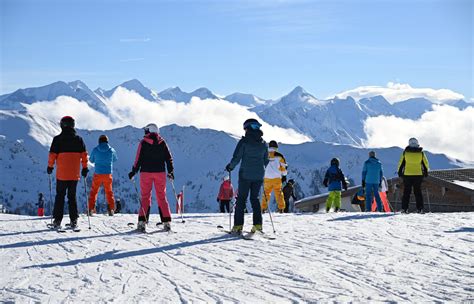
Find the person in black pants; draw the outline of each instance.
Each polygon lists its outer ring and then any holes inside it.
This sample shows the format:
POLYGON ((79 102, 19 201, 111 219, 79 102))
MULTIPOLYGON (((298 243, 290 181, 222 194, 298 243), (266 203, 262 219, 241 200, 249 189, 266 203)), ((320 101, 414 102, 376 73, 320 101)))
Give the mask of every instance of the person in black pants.
POLYGON ((283 188, 282 191, 284 196, 285 204, 284 213, 288 213, 289 212, 290 198, 294 198, 293 199, 295 202, 297 199, 294 193, 294 180, 292 179, 291 178, 283 188))
POLYGON ((54 137, 50 148, 47 171, 48 175, 53 173, 55 163, 57 168, 56 173, 56 194, 53 215, 54 219, 53 224, 54 228, 60 228, 63 217, 65 199, 66 193, 68 199, 70 223, 72 228, 76 228, 77 224, 78 212, 76 198, 76 188, 81 175, 85 178, 88 174, 88 170, 87 166, 88 156, 85 145, 82 138, 77 134, 74 128, 75 122, 71 116, 66 116, 61 119, 60 124, 62 130, 60 134, 54 137), (82 171, 80 168, 82 163, 82 171))

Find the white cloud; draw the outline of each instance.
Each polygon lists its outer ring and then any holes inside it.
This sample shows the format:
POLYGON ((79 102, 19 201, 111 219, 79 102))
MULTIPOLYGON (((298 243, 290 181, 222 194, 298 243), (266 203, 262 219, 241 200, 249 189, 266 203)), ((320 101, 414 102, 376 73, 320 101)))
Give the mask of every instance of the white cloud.
POLYGON ((474 163, 474 107, 469 107, 462 111, 454 107, 443 105, 434 106, 433 111, 423 114, 419 120, 413 120, 400 118, 392 116, 380 116, 366 119, 364 128, 368 138, 367 142, 363 143, 368 147, 389 147, 393 146, 406 147, 408 143, 408 138, 415 137, 419 140, 420 145, 431 152, 440 153, 468 162, 474 163))
POLYGON ((405 84, 389 82, 386 87, 378 86, 363 86, 336 94, 340 98, 346 98, 348 95, 358 100, 358 99, 380 95, 384 96, 389 102, 394 103, 413 98, 425 98, 436 103, 443 103, 449 101, 462 99, 466 98, 461 94, 457 93, 448 89, 417 88, 412 88, 409 84, 405 84))
POLYGON ((172 101, 152 102, 145 99, 136 93, 119 87, 111 98, 105 101, 110 111, 110 118, 92 109, 85 103, 70 97, 60 97, 53 101, 39 102, 26 106, 30 114, 35 114, 57 121, 66 114, 74 117, 78 128, 94 130, 96 129, 103 130, 131 125, 137 127, 142 127, 151 122, 155 123, 161 126, 172 124, 183 126, 194 126, 198 128, 207 128, 226 132, 239 137, 243 134, 242 123, 249 118, 255 118, 262 122, 262 129, 266 140, 275 139, 280 142, 294 144, 310 141, 310 138, 295 131, 270 125, 264 122, 253 112, 240 105, 221 100, 201 100, 195 97, 188 103, 180 103, 172 101))

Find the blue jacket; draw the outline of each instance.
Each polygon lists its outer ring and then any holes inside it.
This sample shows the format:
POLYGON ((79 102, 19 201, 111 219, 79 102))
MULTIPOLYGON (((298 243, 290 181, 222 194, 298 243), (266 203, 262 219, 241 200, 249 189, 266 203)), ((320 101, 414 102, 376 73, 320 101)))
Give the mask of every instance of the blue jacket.
POLYGON ((118 160, 115 150, 107 143, 103 142, 94 148, 91 154, 89 159, 91 163, 95 163, 95 174, 112 174, 112 163, 118 160))
POLYGON ((342 171, 339 167, 335 165, 331 165, 327 170, 324 178, 323 183, 327 188, 328 186, 328 191, 341 191, 342 189, 343 184, 345 189, 346 187, 347 189, 347 183, 346 183, 344 175, 342 171))
POLYGON ((265 168, 269 162, 268 153, 268 148, 266 143, 262 138, 263 133, 259 130, 251 130, 246 132, 246 134, 238 143, 235 149, 230 165, 230 169, 233 170, 241 160, 241 163, 239 173, 239 178, 254 181, 263 181, 264 178, 265 168))
POLYGON ((381 162, 376 158, 375 157, 371 157, 366 161, 365 161, 362 173, 362 181, 365 181, 366 184, 375 184, 379 185, 382 181, 383 174, 383 170, 381 162))

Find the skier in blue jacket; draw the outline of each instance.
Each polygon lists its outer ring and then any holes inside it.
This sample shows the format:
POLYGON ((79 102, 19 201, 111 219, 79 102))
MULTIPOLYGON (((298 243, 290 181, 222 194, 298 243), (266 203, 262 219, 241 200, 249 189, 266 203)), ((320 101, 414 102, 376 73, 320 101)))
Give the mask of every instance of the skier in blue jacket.
POLYGON ((323 185, 328 188, 329 193, 328 197, 326 201, 326 212, 329 212, 332 206, 334 205, 335 209, 334 209, 337 213, 341 207, 341 196, 342 188, 347 191, 348 186, 344 175, 341 169, 339 168, 340 162, 338 158, 333 158, 330 163, 330 166, 327 170, 323 181, 323 185))
POLYGON ((366 198, 366 211, 370 213, 371 209, 373 196, 375 196, 377 207, 377 211, 382 212, 382 202, 379 193, 379 187, 381 187, 382 180, 383 176, 383 170, 381 162, 376 158, 375 151, 369 151, 369 158, 364 164, 362 172, 362 187, 365 188, 366 198))

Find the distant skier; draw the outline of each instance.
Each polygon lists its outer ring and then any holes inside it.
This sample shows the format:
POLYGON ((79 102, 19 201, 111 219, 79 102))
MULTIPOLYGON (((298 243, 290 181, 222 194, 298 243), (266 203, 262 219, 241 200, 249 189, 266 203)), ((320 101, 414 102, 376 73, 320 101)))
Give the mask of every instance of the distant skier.
MULTIPOLYGON (((382 202, 383 208, 383 209, 385 212, 389 212, 391 211, 388 199, 387 197, 388 187, 387 181, 385 177, 383 175, 381 185, 379 188, 379 194, 382 202)), ((376 211, 377 210, 377 206, 375 198, 374 198, 372 202, 372 211, 376 211)))
POLYGON ((284 197, 285 203, 285 207, 284 212, 287 213, 289 212, 290 200, 291 197, 295 202, 297 199, 294 193, 294 183, 295 183, 293 179, 290 179, 287 183, 283 188, 282 190, 284 197))
POLYGON ((277 204, 278 210, 281 214, 285 208, 285 203, 284 196, 282 190, 282 184, 286 181, 287 169, 287 165, 286 161, 284 157, 278 150, 278 145, 276 141, 272 140, 269 143, 268 154, 269 162, 265 169, 264 182, 264 192, 262 197, 262 201, 261 208, 264 213, 268 207, 268 203, 271 199, 272 192, 274 193, 277 204))
POLYGON ((54 137, 50 148, 49 155, 47 173, 52 174, 55 163, 57 167, 56 174, 56 194, 53 215, 54 219, 53 224, 53 228, 60 228, 63 215, 66 192, 68 199, 69 213, 71 228, 76 228, 78 215, 76 196, 76 188, 81 175, 86 178, 89 171, 87 167, 88 154, 82 138, 76 134, 75 128, 75 121, 71 116, 66 116, 61 119, 60 124, 62 130, 60 134, 54 137), (81 167, 82 162, 82 171, 81 167))
POLYGON ((38 216, 44 216, 44 198, 43 193, 40 192, 38 196, 38 202, 37 204, 38 208, 37 212, 38 216))
POLYGON ((424 177, 428 177, 429 165, 428 160, 424 152, 422 147, 420 147, 417 138, 409 138, 409 144, 405 149, 400 158, 398 166, 398 176, 403 178, 404 191, 402 199, 402 213, 408 213, 409 204, 411 192, 413 187, 415 196, 417 212, 420 213, 424 213, 424 207, 423 198, 421 190, 421 185, 424 177))
POLYGON ((362 212, 365 211, 365 194, 364 189, 362 186, 354 195, 351 201, 351 203, 354 209, 358 209, 362 212), (357 208, 354 207, 357 206, 357 208))
POLYGON ((234 196, 234 190, 227 174, 223 179, 223 182, 221 183, 217 199, 217 201, 220 205, 220 212, 223 213, 227 212, 228 214, 230 211, 230 202, 234 196))
POLYGON ((341 169, 339 168, 340 162, 338 158, 333 158, 330 163, 330 166, 327 170, 323 181, 323 185, 328 188, 329 193, 328 197, 326 201, 326 212, 329 212, 332 206, 336 207, 335 208, 335 212, 339 211, 341 207, 341 192, 343 187, 347 192, 347 183, 343 173, 341 169))
POLYGON ((112 171, 113 173, 113 162, 117 161, 117 155, 115 150, 109 145, 109 141, 107 135, 100 135, 98 142, 99 144, 92 151, 90 155, 90 162, 95 164, 95 171, 93 176, 91 189, 88 204, 88 211, 91 216, 95 211, 95 206, 99 189, 101 185, 103 185, 108 203, 108 215, 113 217, 115 209, 115 200, 112 186, 113 182, 112 171))
POLYGON ((116 207, 115 208, 115 212, 113 213, 120 213, 122 208, 122 202, 120 198, 117 198, 115 202, 116 207))
POLYGON ((245 131, 245 135, 238 143, 234 151, 232 159, 225 169, 230 172, 241 162, 239 171, 238 190, 238 194, 234 219, 234 225, 231 231, 235 234, 241 234, 243 229, 245 204, 250 191, 250 200, 253 211, 253 225, 251 232, 262 231, 262 218, 259 198, 259 194, 263 181, 266 166, 269 162, 267 145, 262 138, 263 132, 259 129, 262 125, 255 119, 247 119, 243 125, 245 131))
POLYGON ((372 203, 371 203, 374 196, 376 201, 377 207, 377 211, 381 212, 383 211, 381 198, 379 194, 379 187, 381 187, 382 180, 383 174, 383 168, 381 163, 376 157, 375 151, 369 151, 369 159, 365 161, 362 172, 362 187, 365 188, 366 207, 366 211, 369 212, 371 211, 372 203))
POLYGON ((141 206, 139 209, 139 214, 137 228, 139 230, 145 232, 146 228, 147 214, 146 214, 151 206, 151 194, 153 185, 155 187, 157 202, 163 216, 162 220, 164 224, 164 230, 171 230, 171 214, 169 204, 166 197, 166 176, 170 179, 174 180, 173 165, 173 160, 168 147, 164 139, 159 135, 159 129, 156 124, 151 123, 144 127, 145 134, 138 147, 134 164, 131 171, 128 176, 131 180, 137 172, 140 172, 141 206))

